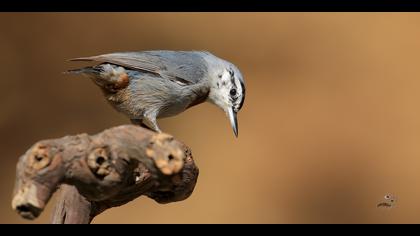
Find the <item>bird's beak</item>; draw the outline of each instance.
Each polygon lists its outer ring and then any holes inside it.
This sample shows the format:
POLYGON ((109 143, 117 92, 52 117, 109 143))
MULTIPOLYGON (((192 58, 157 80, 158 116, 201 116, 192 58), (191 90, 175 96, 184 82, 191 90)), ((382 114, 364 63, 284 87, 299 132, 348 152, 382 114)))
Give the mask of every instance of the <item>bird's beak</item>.
POLYGON ((230 121, 232 127, 234 132, 235 136, 238 137, 238 128, 237 117, 237 113, 232 109, 234 108, 229 108, 228 110, 228 114, 230 121))

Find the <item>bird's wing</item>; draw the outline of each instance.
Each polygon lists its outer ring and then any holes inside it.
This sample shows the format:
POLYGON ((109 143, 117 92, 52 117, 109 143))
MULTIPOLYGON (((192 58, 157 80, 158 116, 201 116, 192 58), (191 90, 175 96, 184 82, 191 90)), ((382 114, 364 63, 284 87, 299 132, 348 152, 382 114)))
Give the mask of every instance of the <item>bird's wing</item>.
POLYGON ((71 61, 94 61, 104 63, 109 63, 135 70, 139 70, 161 76, 162 78, 166 78, 182 84, 194 84, 199 82, 207 73, 207 67, 202 55, 200 52, 167 51, 145 51, 141 52, 129 52, 105 54, 96 56, 71 59, 71 61))

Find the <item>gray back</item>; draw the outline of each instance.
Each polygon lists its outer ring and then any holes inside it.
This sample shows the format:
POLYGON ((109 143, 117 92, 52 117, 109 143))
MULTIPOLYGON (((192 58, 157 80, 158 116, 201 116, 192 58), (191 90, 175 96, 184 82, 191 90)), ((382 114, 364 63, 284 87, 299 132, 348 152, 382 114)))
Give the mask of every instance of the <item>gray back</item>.
POLYGON ((171 51, 162 50, 158 51, 125 52, 119 53, 104 54, 97 56, 73 59, 75 60, 94 61, 105 63, 109 63, 133 69, 160 75, 161 77, 165 78, 186 84, 195 84, 201 81, 207 74, 207 64, 203 57, 207 54, 206 52, 194 51, 171 51))

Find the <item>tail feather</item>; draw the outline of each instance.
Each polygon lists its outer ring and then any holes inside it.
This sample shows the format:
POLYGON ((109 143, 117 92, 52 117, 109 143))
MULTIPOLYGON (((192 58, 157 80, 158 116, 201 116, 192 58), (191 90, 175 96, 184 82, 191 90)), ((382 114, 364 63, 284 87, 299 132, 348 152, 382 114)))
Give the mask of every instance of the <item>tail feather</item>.
POLYGON ((70 61, 93 61, 94 59, 94 57, 80 57, 78 58, 74 58, 67 60, 70 61))
POLYGON ((102 72, 99 68, 89 67, 83 67, 85 68, 74 69, 68 70, 62 73, 67 74, 86 74, 97 75, 102 72))
POLYGON ((73 69, 65 71, 64 70, 63 74, 79 74, 84 73, 82 71, 84 70, 81 69, 73 69))
POLYGON ((128 86, 129 82, 129 77, 124 68, 120 67, 113 66, 109 64, 101 64, 96 66, 90 67, 86 67, 78 69, 72 69, 63 73, 68 74, 81 74, 86 76, 94 81, 97 85, 106 90, 110 92, 115 92, 128 86))

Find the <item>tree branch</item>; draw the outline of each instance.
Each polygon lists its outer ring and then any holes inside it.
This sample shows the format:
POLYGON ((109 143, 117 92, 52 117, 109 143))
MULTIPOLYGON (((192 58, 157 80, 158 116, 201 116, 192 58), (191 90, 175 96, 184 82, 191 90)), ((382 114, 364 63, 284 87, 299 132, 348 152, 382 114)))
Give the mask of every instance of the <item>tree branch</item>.
POLYGON ((145 195, 160 203, 167 203, 184 200, 190 196, 195 186, 199 172, 192 158, 191 150, 168 134, 158 133, 133 125, 126 125, 109 129, 92 136, 85 134, 64 137, 59 139, 44 140, 36 143, 20 158, 17 167, 17 174, 12 207, 23 217, 27 219, 33 219, 39 216, 52 195, 61 184, 60 196, 52 217, 52 223, 90 223, 94 217, 107 209, 125 204, 140 196, 145 195))

